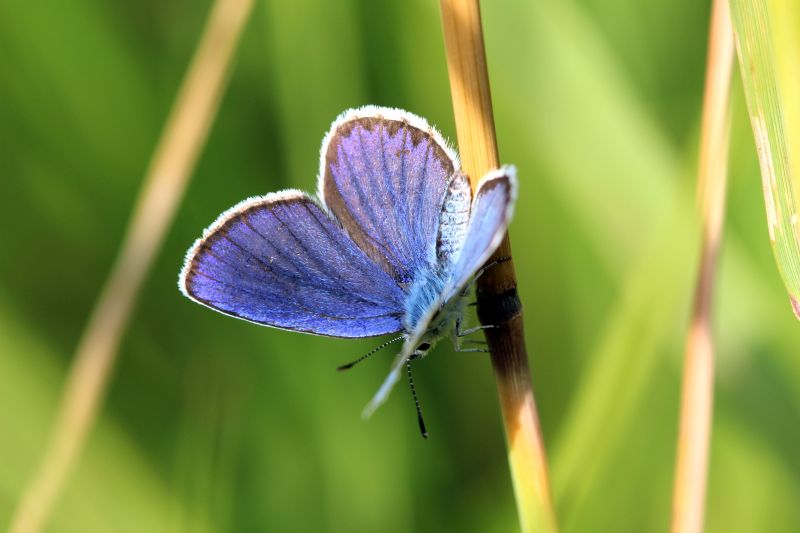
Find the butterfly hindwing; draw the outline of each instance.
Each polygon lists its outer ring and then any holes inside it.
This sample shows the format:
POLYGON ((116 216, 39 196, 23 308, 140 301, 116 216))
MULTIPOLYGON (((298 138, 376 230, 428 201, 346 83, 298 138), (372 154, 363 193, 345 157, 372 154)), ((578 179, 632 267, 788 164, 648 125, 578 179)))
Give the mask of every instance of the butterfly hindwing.
POLYGON ((452 178, 446 192, 438 223, 437 250, 437 263, 440 269, 449 270, 451 266, 458 257, 466 235, 469 225, 471 205, 471 191, 467 176, 458 171, 452 178))
MULTIPOLYGON (((364 411, 364 416, 369 416, 386 400, 393 387, 401 377, 403 367, 418 347, 427 337, 429 327, 435 316, 457 301, 463 301, 461 292, 474 278, 478 271, 495 251, 500 244, 513 214, 517 191, 516 169, 512 166, 505 166, 489 173, 479 182, 470 210, 468 227, 460 238, 461 242, 453 246, 457 250, 457 257, 452 264, 448 263, 441 265, 448 268, 446 284, 438 299, 434 299, 428 308, 420 317, 412 331, 408 333, 401 351, 394 359, 389 374, 364 411)), ((456 195, 452 195, 456 206, 461 204, 456 195)), ((451 231, 455 231, 456 224, 451 231)))
POLYGON ((502 168, 488 173, 479 183, 472 204, 470 220, 458 258, 455 262, 449 275, 449 281, 444 295, 446 299, 452 298, 472 280, 479 269, 484 265, 500 244, 513 214, 517 191, 516 169, 512 166, 503 166, 502 168))
POLYGON ((346 112, 335 122, 323 143, 321 156, 320 193, 328 207, 359 247, 363 250, 400 284, 410 283, 418 272, 435 267, 438 220, 450 178, 458 168, 457 156, 438 133, 422 119, 404 111, 371 106, 346 112))
POLYGON ((309 196, 298 191, 285 191, 245 201, 222 215, 188 253, 179 283, 181 290, 191 299, 223 313, 257 323, 285 329, 338 337, 364 337, 396 332, 402 329, 403 292, 391 278, 358 248, 335 221, 309 196))

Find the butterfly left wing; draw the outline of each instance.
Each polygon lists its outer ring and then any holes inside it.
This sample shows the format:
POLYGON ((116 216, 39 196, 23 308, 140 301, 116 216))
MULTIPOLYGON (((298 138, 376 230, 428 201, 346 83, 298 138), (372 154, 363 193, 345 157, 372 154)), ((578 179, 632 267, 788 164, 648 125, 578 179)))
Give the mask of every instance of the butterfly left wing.
POLYGON ((299 191, 284 191, 245 201, 221 215, 188 252, 179 283, 180 290, 191 299, 225 314, 264 325, 290 330, 337 337, 366 337, 401 331, 404 308, 404 293, 396 283, 355 245, 336 222, 309 196, 299 191))

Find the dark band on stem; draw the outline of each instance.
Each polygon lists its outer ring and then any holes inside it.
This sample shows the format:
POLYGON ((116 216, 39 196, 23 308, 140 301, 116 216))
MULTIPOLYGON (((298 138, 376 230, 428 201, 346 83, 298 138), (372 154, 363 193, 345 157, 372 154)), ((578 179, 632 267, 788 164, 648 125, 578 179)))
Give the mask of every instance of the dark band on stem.
POLYGON ((521 314, 522 310, 522 306, 515 287, 496 294, 486 292, 478 287, 478 297, 479 303, 477 311, 479 319, 482 324, 488 324, 499 326, 507 322, 521 314))

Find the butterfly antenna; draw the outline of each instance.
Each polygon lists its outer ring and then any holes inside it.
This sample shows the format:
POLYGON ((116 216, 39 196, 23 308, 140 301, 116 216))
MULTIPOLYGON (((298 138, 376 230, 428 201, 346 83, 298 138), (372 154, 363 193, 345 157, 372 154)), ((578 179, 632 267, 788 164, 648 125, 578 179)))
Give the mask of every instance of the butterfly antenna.
POLYGON ((403 339, 405 336, 399 336, 399 337, 389 340, 378 346, 359 358, 347 364, 338 367, 337 370, 342 371, 350 369, 358 363, 366 359, 375 353, 393 343, 403 339))
MULTIPOLYGON (((487 271, 507 261, 511 260, 511 256, 503 256, 485 265, 476 272, 473 276, 470 282, 463 288, 461 292, 462 296, 466 296, 475 284, 480 277, 487 271)), ((477 302, 473 303, 468 304, 470 305, 477 305, 477 302)))
POLYGON ((411 362, 408 360, 406 364, 407 368, 407 372, 410 388, 415 405, 418 418, 418 422, 420 431, 423 438, 428 439, 428 434, 425 426, 421 409, 418 399, 413 381, 411 369, 411 362))
POLYGON ((482 268, 480 268, 474 276, 474 280, 476 280, 482 276, 485 272, 501 264, 511 260, 511 256, 502 256, 497 259, 484 265, 482 268))

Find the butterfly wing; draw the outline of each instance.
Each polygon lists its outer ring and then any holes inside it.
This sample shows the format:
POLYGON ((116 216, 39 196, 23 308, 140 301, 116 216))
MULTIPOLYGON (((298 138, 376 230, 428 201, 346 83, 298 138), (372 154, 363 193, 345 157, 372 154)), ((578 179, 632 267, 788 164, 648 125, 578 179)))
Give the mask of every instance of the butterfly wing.
POLYGON ((427 328, 443 303, 454 297, 468 284, 497 248, 502 240, 512 216, 517 194, 516 168, 512 166, 506 166, 491 172, 480 181, 473 200, 468 227, 460 247, 458 257, 452 265, 449 280, 439 300, 432 305, 419 321, 413 332, 409 332, 401 351, 394 360, 389 374, 362 414, 367 418, 381 405, 385 402, 393 387, 401 377, 403 367, 425 337, 427 328))
POLYGON ((513 214, 518 188, 515 166, 503 166, 502 168, 488 173, 479 183, 472 204, 470 220, 458 258, 453 265, 447 286, 444 292, 445 300, 452 298, 472 280, 476 273, 487 261, 501 243, 513 214))
POLYGON ((322 145, 319 190, 325 203, 359 247, 397 281, 402 284, 410 283, 417 273, 436 266, 436 247, 438 220, 450 178, 459 166, 457 157, 438 132, 423 119, 405 111, 369 106, 346 112, 334 122, 322 145))
POLYGON ((186 296, 219 312, 253 322, 284 329, 337 337, 369 337, 402 330, 403 292, 394 280, 359 249, 332 218, 309 196, 299 191, 283 191, 243 202, 221 215, 188 252, 178 285, 186 296))

